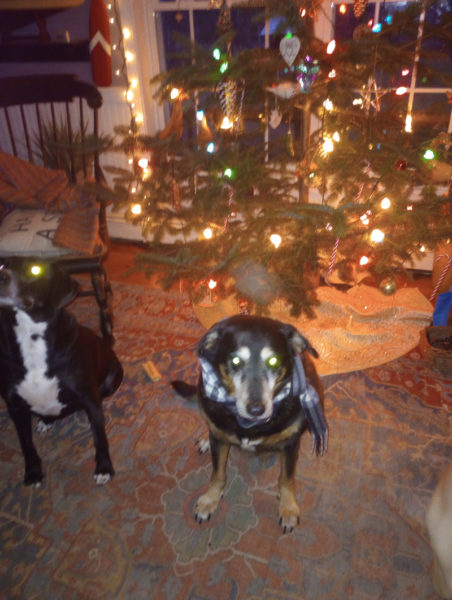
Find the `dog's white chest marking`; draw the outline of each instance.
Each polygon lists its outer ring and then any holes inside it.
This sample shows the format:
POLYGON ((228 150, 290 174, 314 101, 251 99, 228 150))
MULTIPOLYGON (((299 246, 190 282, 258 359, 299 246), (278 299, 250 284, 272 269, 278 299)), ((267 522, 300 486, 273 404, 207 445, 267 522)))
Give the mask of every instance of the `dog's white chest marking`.
POLYGON ((251 440, 248 438, 241 438, 240 440, 241 448, 245 450, 251 451, 255 451, 257 446, 261 443, 263 438, 259 438, 257 439, 251 440))
POLYGON ((15 310, 17 323, 14 328, 26 371, 25 377, 16 389, 17 393, 29 404, 32 410, 41 415, 59 415, 63 407, 58 399, 59 389, 57 377, 51 377, 46 376, 47 366, 47 349, 44 337, 47 326, 46 322, 36 323, 24 311, 15 310))

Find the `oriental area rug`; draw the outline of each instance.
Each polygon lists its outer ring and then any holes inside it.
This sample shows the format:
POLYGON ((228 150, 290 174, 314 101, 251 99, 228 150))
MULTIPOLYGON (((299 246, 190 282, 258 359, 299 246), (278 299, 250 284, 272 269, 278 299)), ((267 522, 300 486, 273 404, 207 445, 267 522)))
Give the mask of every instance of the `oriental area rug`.
MULTIPOLYGON (((277 481, 280 461, 272 454, 261 455, 232 449, 228 466, 228 481, 223 500, 210 521, 201 525, 193 519, 193 504, 207 485, 211 472, 209 455, 199 455, 196 444, 207 432, 196 406, 177 396, 168 383, 174 378, 194 382, 198 373, 194 345, 205 330, 196 317, 188 297, 178 293, 114 283, 114 299, 116 350, 125 368, 125 379, 116 394, 104 403, 109 442, 116 475, 108 485, 98 487, 93 483, 94 451, 87 418, 81 412, 57 423, 51 430, 34 436, 47 479, 39 490, 23 487, 23 461, 15 431, 1 402, 0 411, 0 598, 7 600, 377 600, 436 600, 430 577, 432 556, 425 525, 425 512, 438 478, 451 461, 452 380, 432 372, 416 347, 401 357, 376 367, 321 376, 326 393, 325 411, 329 426, 329 449, 322 458, 311 455, 309 435, 303 436, 296 474, 297 496, 301 512, 300 526, 291 534, 283 534, 278 525, 277 481)), ((97 328, 97 314, 92 301, 83 297, 69 307, 84 324, 97 328)))

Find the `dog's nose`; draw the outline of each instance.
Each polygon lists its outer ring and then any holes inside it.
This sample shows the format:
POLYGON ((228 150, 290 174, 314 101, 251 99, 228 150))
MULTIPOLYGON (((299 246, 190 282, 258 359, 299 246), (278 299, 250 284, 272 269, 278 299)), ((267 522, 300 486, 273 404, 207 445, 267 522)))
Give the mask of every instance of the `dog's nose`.
POLYGON ((258 402, 260 403, 250 403, 247 408, 249 414, 254 417, 258 417, 264 413, 265 408, 262 403, 258 402))

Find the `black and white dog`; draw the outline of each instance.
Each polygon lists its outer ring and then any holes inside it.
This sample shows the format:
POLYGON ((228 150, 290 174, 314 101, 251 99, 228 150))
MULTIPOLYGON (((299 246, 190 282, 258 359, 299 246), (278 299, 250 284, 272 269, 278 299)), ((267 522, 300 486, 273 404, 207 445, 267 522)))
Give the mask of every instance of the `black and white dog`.
POLYGON ((201 371, 197 388, 180 381, 172 381, 173 388, 185 398, 196 392, 201 411, 208 427, 213 470, 209 487, 195 504, 195 519, 200 522, 208 520, 217 507, 226 483, 226 468, 230 445, 253 451, 276 451, 280 452, 279 501, 280 523, 284 532, 291 531, 299 521, 299 510, 295 495, 294 478, 301 433, 309 427, 316 452, 321 455, 327 448, 327 427, 323 412, 323 390, 313 362, 308 355, 318 356, 309 343, 293 326, 269 318, 238 315, 223 320, 211 327, 199 342, 198 349, 201 371))
POLYGON ((114 393, 122 381, 123 369, 109 342, 101 338, 89 329, 78 324, 74 317, 63 309, 79 292, 79 284, 55 264, 14 257, 0 262, 0 391, 17 431, 25 462, 25 485, 39 486, 43 479, 41 462, 32 439, 32 414, 38 415, 46 424, 80 409, 86 410, 94 438, 96 467, 94 477, 97 484, 107 483, 114 474, 106 435, 102 399, 114 393))

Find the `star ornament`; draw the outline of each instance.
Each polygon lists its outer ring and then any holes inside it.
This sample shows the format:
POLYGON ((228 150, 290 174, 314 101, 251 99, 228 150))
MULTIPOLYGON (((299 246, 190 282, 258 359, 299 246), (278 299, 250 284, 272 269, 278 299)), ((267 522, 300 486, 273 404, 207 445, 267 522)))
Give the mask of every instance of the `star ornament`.
POLYGON ((376 112, 380 111, 381 103, 381 99, 388 91, 378 88, 376 81, 373 77, 368 83, 366 87, 365 85, 361 94, 363 101, 361 107, 369 111, 373 108, 376 112))

